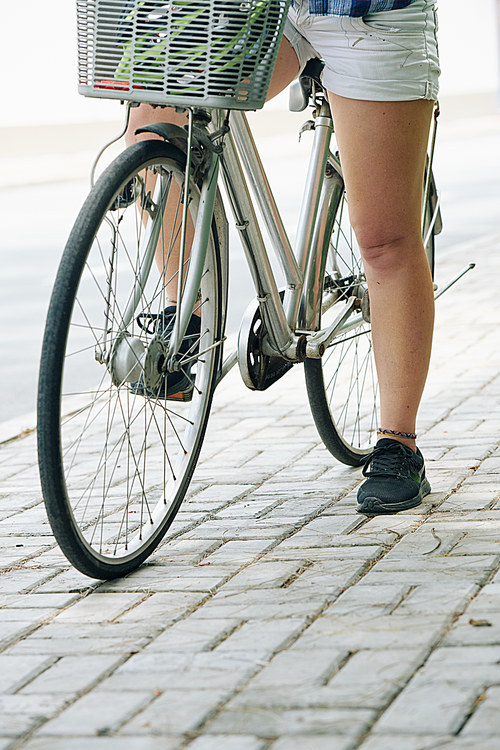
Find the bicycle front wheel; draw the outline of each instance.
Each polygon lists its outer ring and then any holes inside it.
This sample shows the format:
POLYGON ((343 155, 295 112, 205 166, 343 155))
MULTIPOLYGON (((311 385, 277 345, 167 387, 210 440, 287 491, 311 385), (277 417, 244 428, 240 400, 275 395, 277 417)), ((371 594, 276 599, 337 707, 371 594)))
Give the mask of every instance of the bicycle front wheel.
MULTIPOLYGON (((307 393, 314 421, 326 448, 341 462, 351 466, 360 466, 372 452, 378 424, 378 382, 372 344, 368 290, 359 249, 349 221, 346 196, 343 190, 333 220, 322 293, 322 328, 329 327, 352 297, 356 297, 356 305, 352 314, 321 359, 306 359, 304 363, 307 393)), ((434 267, 434 237, 432 217, 436 208, 431 194, 426 210, 424 224, 425 249, 432 274, 434 267)))
MULTIPOLYGON (((222 353, 221 276, 218 237, 213 219, 193 317, 199 317, 181 346, 175 363, 170 355, 164 333, 175 329, 177 312, 182 306, 182 294, 176 305, 167 299, 167 290, 175 286, 179 274, 178 249, 184 202, 185 154, 163 142, 150 140, 135 144, 118 157, 96 183, 79 214, 62 257, 49 308, 40 364, 38 407, 38 444, 41 482, 49 520, 60 547, 76 569, 95 578, 112 578, 132 571, 155 549, 171 524, 185 494, 201 448, 222 353)), ((200 190, 191 178, 187 213, 190 228, 198 213, 200 190)), ((194 259, 186 258, 182 279, 188 279, 194 259)))

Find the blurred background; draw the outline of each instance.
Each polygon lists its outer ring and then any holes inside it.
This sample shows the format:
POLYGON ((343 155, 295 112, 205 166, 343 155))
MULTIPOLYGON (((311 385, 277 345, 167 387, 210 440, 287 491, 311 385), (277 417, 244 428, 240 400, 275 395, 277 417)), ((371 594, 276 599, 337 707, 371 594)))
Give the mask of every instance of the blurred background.
MULTIPOLYGON (((1 101, 0 110, 0 314, 2 325, 0 376, 3 386, 0 401, 0 440, 34 425, 37 369, 46 308, 57 265, 69 231, 89 187, 89 171, 99 148, 120 131, 125 110, 118 102, 86 99, 78 95, 76 81, 76 39, 75 4, 69 0, 23 0, 4 8, 0 36, 1 101)), ((444 231, 439 240, 438 253, 451 253, 457 245, 500 233, 500 0, 474 0, 472 11, 470 0, 442 0, 438 3, 440 52, 443 72, 441 80, 441 120, 435 170, 442 201, 444 231)), ((287 110, 288 93, 284 92, 261 111, 250 115, 259 147, 291 239, 294 233, 305 163, 308 157, 310 141, 306 134, 298 146, 297 131, 309 114, 292 114, 287 110)), ((236 235, 231 233, 231 259, 233 283, 230 330, 237 330, 239 317, 253 294, 236 235)))

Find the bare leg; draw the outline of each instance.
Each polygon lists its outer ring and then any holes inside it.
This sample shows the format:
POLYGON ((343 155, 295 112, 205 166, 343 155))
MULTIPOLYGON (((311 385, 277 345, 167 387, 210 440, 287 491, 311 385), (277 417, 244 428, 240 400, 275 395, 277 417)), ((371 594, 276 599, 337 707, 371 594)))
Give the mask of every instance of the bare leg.
MULTIPOLYGON (((361 250, 369 289, 374 351, 380 387, 381 428, 415 433, 416 417, 428 370, 433 330, 433 287, 421 237, 421 194, 432 102, 422 100, 406 102, 376 102, 352 100, 331 94, 330 97, 348 197, 350 218, 361 250)), ((415 440, 400 440, 415 450, 415 440)))
MULTIPOLYGON (((162 108, 143 104, 131 110, 129 126, 125 137, 127 146, 139 140, 156 139, 162 139, 151 133, 136 134, 136 130, 143 126, 157 122, 166 122, 176 124, 182 127, 188 122, 185 114, 176 112, 174 108, 162 108)), ((298 72, 299 66, 295 53, 287 40, 283 39, 278 55, 277 62, 269 89, 268 100, 281 91, 294 79, 298 72)), ((171 300, 177 300, 177 276, 176 271, 179 265, 180 241, 175 242, 173 246, 168 248, 168 261, 165 256, 166 252, 164 244, 160 239, 156 252, 156 263, 165 280, 165 290, 167 297, 171 300)), ((176 184, 172 184, 165 214, 164 239, 170 237, 172 233, 172 226, 180 221, 179 206, 179 191, 176 184)), ((194 229, 190 219, 187 228, 187 249, 191 245, 194 229)))

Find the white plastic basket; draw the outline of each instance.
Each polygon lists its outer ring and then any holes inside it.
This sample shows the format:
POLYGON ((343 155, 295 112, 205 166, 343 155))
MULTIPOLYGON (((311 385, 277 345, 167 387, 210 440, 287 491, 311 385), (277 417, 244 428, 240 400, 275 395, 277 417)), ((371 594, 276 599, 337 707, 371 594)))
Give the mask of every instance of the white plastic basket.
POLYGON ((155 0, 77 0, 79 93, 87 96, 144 102, 163 105, 197 106, 242 109, 257 109, 263 106, 274 66, 290 0, 155 0))

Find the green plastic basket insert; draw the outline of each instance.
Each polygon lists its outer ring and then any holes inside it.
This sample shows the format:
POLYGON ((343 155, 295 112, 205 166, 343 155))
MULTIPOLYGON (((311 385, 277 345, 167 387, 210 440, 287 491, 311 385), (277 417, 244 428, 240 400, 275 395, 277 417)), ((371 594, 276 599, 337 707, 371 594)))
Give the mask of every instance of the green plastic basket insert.
POLYGON ((198 106, 243 109, 257 109, 263 106, 277 55, 290 0, 173 0, 166 2, 155 0, 77 0, 79 92, 87 96, 144 102, 163 105, 198 106))

